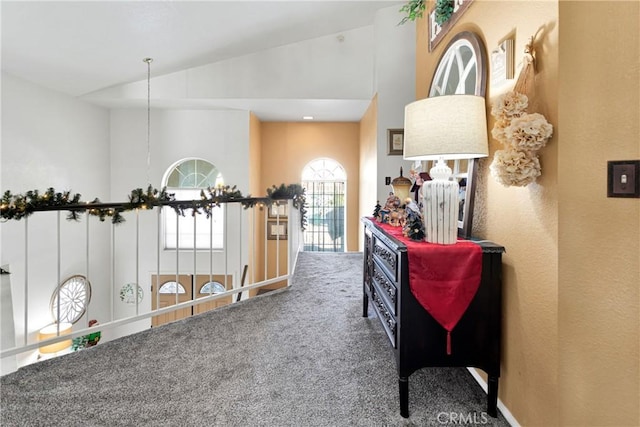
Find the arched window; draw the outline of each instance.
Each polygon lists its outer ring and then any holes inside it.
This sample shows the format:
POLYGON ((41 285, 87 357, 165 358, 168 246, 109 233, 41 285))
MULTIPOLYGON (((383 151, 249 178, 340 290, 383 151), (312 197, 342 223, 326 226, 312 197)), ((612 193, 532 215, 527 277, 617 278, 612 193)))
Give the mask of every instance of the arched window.
POLYGON ((225 292, 226 289, 225 289, 224 285, 219 282, 215 281, 211 282, 208 282, 201 287, 199 293, 202 294, 212 293, 213 294, 225 292))
POLYGON ((346 215, 346 184, 347 178, 345 170, 339 163, 332 159, 326 158, 319 158, 308 163, 302 171, 302 186, 306 191, 308 226, 304 233, 304 250, 309 251, 320 251, 343 252, 345 248, 346 225, 345 221, 346 215))
POLYGON ((159 291, 160 294, 175 294, 176 292, 180 294, 185 294, 186 292, 185 288, 180 284, 174 281, 164 283, 160 288, 159 291))
POLYGON ((56 323, 76 323, 84 314, 91 298, 91 285, 85 276, 79 275, 74 275, 63 282, 55 289, 50 302, 50 310, 56 323))
MULTIPOLYGON (((195 244, 196 249, 209 249, 210 245, 215 249, 223 249, 223 235, 224 211, 222 207, 213 207, 211 219, 202 214, 195 216, 195 238, 194 234, 194 217, 190 215, 180 216, 172 209, 168 207, 163 209, 164 221, 164 249, 176 249, 176 242, 180 249, 193 249, 195 244)), ((217 168, 210 162, 200 159, 186 159, 175 164, 167 170, 162 185, 167 187, 167 192, 174 193, 176 200, 195 200, 200 199, 201 190, 223 184, 223 177, 217 168)))

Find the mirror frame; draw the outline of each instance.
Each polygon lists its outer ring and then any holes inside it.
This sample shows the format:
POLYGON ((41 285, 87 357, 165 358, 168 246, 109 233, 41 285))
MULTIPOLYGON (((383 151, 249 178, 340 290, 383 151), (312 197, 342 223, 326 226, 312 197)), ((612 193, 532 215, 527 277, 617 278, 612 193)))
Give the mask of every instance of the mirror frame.
MULTIPOLYGON (((459 46, 466 45, 471 47, 476 61, 476 80, 475 89, 473 95, 484 97, 486 93, 487 71, 487 56, 485 47, 483 42, 476 33, 468 31, 464 31, 455 35, 449 42, 445 48, 439 60, 431 81, 429 92, 429 97, 444 95, 451 95, 447 93, 439 94, 433 93, 435 89, 435 79, 449 62, 450 55, 453 55, 459 46)), ((462 238, 470 238, 472 233, 473 215, 477 179, 478 159, 469 159, 467 163, 467 171, 455 174, 458 179, 466 178, 465 203, 464 201, 462 219, 458 221, 458 236, 462 238)), ((457 163, 451 168, 456 172, 459 168, 459 161, 454 161, 457 163)))

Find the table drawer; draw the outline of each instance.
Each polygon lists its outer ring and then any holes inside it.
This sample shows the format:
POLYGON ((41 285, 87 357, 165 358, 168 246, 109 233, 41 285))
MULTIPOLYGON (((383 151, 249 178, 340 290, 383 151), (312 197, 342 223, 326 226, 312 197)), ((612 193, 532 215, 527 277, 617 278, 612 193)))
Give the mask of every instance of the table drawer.
POLYGON ((397 289, 395 283, 387 276, 385 269, 381 268, 378 261, 373 261, 372 280, 385 302, 391 313, 395 316, 397 308, 397 289))
POLYGON ((388 275, 394 283, 398 281, 398 273, 397 269, 398 265, 398 255, 396 251, 390 249, 385 243, 378 239, 374 235, 374 242, 373 249, 374 259, 377 259, 384 267, 387 271, 388 275))
POLYGON ((378 289, 374 286, 372 290, 371 295, 373 306, 378 315, 380 319, 384 329, 393 347, 396 348, 396 328, 397 322, 395 317, 390 312, 387 305, 385 303, 378 292, 378 289))

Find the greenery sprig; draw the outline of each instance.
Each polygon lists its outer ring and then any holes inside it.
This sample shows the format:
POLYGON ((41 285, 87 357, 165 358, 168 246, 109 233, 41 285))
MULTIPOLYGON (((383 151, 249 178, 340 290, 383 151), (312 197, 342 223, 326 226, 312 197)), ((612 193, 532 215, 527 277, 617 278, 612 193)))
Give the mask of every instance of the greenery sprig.
POLYGON ((170 205, 180 216, 185 216, 185 211, 191 210, 191 215, 204 214, 209 218, 210 218, 213 208, 218 206, 222 203, 226 203, 239 200, 243 201, 244 197, 240 191, 234 185, 233 187, 226 185, 228 186, 211 187, 201 190, 200 195, 200 200, 184 201, 179 201, 170 205))
MULTIPOLYGON (((410 0, 398 11, 407 14, 399 23, 398 25, 402 25, 409 21, 414 21, 422 17, 426 8, 426 0, 410 0)), ((454 0, 436 0, 436 3, 434 11, 434 17, 436 22, 440 25, 444 24, 450 18, 453 13, 454 7, 454 0)))
POLYGON ((306 197, 304 188, 298 184, 285 185, 283 182, 278 188, 274 185, 266 190, 268 198, 271 200, 293 199, 293 206, 300 211, 300 223, 302 230, 306 230, 307 225, 306 212, 306 197))
POLYGON ((437 0, 436 3, 434 17, 435 21, 440 25, 443 25, 450 18, 453 13, 454 9, 454 1, 450 0, 437 0))
POLYGON ((417 19, 422 17, 425 10, 426 6, 425 0, 412 0, 403 5, 402 8, 398 11, 406 13, 406 16, 400 21, 398 25, 402 25, 409 21, 414 21, 417 19))

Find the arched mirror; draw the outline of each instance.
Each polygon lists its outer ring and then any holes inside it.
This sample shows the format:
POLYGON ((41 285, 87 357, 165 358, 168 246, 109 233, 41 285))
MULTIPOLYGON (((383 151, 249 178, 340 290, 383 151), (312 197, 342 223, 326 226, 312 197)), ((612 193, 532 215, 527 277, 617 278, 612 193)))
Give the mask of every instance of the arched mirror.
POLYGON ((429 97, 458 94, 471 94, 485 97, 486 89, 486 53, 481 39, 474 33, 465 31, 456 35, 449 43, 440 59, 430 86, 429 97))
MULTIPOLYGON (((445 49, 440 59, 431 82, 429 97, 445 95, 466 94, 485 96, 486 91, 487 69, 486 51, 482 40, 473 32, 463 31, 454 36, 445 49)), ((458 219, 458 236, 465 238, 471 237, 478 159, 452 161, 451 167, 460 187, 460 205, 458 219)))

